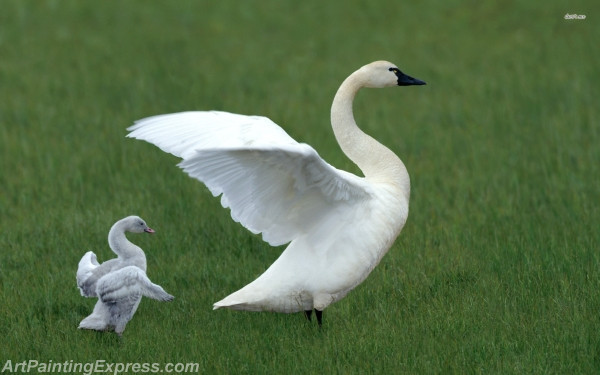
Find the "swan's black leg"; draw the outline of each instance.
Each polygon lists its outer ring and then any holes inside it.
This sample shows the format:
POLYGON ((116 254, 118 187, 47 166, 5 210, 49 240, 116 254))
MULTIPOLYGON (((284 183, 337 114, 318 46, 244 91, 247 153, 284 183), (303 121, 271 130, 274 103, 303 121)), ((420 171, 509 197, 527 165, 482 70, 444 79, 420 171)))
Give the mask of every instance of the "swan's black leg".
POLYGON ((319 327, 323 326, 322 325, 322 315, 323 311, 322 311, 315 309, 315 311, 319 327))
POLYGON ((306 318, 310 323, 312 315, 312 310, 306 310, 305 309, 304 314, 306 318))

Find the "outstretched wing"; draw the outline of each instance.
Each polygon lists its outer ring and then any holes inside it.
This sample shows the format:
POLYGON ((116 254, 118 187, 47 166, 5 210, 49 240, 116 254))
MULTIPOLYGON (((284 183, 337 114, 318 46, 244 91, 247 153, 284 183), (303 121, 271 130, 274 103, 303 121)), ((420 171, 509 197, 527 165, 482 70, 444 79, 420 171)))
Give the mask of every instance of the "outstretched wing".
POLYGON ((138 299, 141 295, 154 299, 162 301, 171 301, 174 297, 166 292, 162 287, 156 284, 152 283, 143 270, 135 266, 127 266, 103 276, 98 282, 97 290, 98 296, 103 303, 119 303, 138 299))
POLYGON ((157 116, 138 121, 131 127, 129 137, 144 140, 157 146, 163 150, 183 159, 179 166, 191 176, 205 183, 215 196, 221 195, 222 206, 230 208, 232 217, 253 233, 263 233, 263 239, 272 245, 284 244, 308 232, 338 208, 348 208, 357 202, 369 198, 372 191, 369 184, 362 178, 337 169, 325 162, 311 146, 294 141, 284 130, 267 118, 211 111, 207 112, 188 112, 157 116))

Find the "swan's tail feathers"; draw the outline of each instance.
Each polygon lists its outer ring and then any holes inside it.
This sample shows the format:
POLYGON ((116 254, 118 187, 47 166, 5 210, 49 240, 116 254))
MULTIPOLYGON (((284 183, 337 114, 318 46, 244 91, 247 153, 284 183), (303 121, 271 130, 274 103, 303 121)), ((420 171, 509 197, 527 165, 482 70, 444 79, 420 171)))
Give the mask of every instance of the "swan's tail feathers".
POLYGON ((222 300, 217 302, 213 304, 213 311, 221 308, 225 308, 233 310, 248 311, 263 311, 266 309, 259 303, 246 301, 242 301, 236 298, 230 298, 234 295, 230 295, 222 300))
POLYGON ((81 259, 78 265, 78 269, 76 275, 77 285, 79 289, 82 296, 87 297, 91 297, 91 292, 84 286, 86 281, 91 276, 93 272, 100 264, 98 263, 96 255, 92 251, 88 251, 81 259))
POLYGON ((270 311, 284 313, 291 313, 312 310, 314 303, 312 294, 308 292, 300 292, 292 295, 285 291, 281 292, 273 291, 269 293, 265 293, 265 284, 257 283, 258 279, 243 288, 231 294, 220 301, 213 304, 213 310, 224 308, 233 310, 254 311, 270 311))
POLYGON ((225 308, 233 310, 248 311, 261 311, 257 309, 249 309, 247 304, 243 303, 224 303, 220 301, 213 304, 213 310, 216 310, 221 308, 225 308))

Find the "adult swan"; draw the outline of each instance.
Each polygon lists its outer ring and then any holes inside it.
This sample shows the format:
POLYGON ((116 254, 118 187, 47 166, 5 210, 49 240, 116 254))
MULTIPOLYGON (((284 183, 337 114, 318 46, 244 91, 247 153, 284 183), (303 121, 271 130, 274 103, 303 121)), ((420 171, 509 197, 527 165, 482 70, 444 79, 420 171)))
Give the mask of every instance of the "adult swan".
POLYGON ((392 86, 425 85, 423 81, 407 76, 390 62, 377 61, 362 67, 347 78, 336 93, 331 110, 331 122, 335 136, 343 151, 365 174, 363 178, 335 168, 323 160, 311 146, 294 141, 283 129, 267 118, 212 111, 208 112, 189 112, 161 115, 140 120, 130 127, 128 137, 145 140, 174 155, 183 159, 179 165, 186 173, 204 183, 215 196, 222 195, 222 205, 231 209, 232 218, 254 233, 262 233, 263 239, 273 246, 290 243, 281 255, 259 278, 213 305, 214 309, 223 308, 254 311, 271 311, 288 313, 304 311, 309 321, 314 308, 320 326, 322 322, 322 312, 328 305, 339 300, 364 280, 387 252, 406 222, 409 207, 410 179, 404 164, 394 153, 358 128, 353 115, 352 102, 361 87, 381 88, 392 86))

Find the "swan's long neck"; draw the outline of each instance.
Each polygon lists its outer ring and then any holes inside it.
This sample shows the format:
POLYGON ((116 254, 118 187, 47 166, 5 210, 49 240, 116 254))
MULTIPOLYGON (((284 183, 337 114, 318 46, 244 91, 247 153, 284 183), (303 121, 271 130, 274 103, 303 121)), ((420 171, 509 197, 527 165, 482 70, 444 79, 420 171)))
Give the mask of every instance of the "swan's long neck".
POLYGON ((348 77, 339 88, 334 98, 331 110, 331 123, 336 138, 342 150, 362 171, 366 179, 379 182, 391 183, 398 186, 408 199, 410 192, 410 181, 408 173, 402 161, 389 149, 362 131, 357 125, 353 115, 352 105, 356 94, 365 84, 361 71, 359 70, 348 77))
POLYGON ((108 240, 110 248, 121 258, 127 259, 134 258, 139 258, 139 262, 143 259, 144 266, 145 264, 145 255, 142 249, 130 242, 127 238, 125 234, 125 228, 126 224, 122 221, 117 221, 111 228, 108 235, 108 240))

